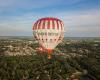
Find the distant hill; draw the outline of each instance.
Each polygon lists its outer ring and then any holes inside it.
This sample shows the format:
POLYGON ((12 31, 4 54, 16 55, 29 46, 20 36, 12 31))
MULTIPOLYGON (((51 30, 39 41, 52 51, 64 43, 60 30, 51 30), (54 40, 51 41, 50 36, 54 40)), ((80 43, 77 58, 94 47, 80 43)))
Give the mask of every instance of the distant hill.
POLYGON ((87 39, 91 40, 96 39, 100 39, 100 37, 65 37, 63 38, 68 39, 79 40, 83 40, 81 39, 85 40, 89 40, 87 39))
POLYGON ((0 39, 32 39, 34 37, 30 36, 0 36, 0 39))
MULTIPOLYGON (((0 39, 33 39, 33 36, 0 36, 0 39)), ((90 39, 88 40, 95 39, 100 39, 100 37, 64 37, 64 39, 68 39, 79 40, 83 40, 81 39, 85 40, 90 39)))

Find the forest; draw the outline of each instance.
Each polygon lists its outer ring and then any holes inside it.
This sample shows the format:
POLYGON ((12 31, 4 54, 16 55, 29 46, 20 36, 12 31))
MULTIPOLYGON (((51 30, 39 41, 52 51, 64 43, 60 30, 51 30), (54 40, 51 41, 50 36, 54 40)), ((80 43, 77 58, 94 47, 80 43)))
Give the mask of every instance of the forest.
MULTIPOLYGON (((0 49, 0 80, 100 80, 100 40, 70 40, 65 39, 62 43, 57 46, 53 52, 52 57, 51 59, 47 59, 47 54, 42 54, 44 53, 39 54, 34 51, 30 54, 32 55, 15 55, 17 56, 2 55, 6 49, 6 51, 7 51, 9 47, 7 47, 7 48, 3 45, 11 45, 12 43, 12 41, 10 40, 6 43, 6 39, 5 41, 3 40, 0 41, 1 44, 0 49)), ((28 40, 24 40, 17 42, 15 40, 13 41, 14 43, 16 42, 16 44, 14 44, 13 45, 19 46, 17 44, 20 43, 24 43, 21 45, 25 45, 28 44, 28 46, 35 50, 36 47, 38 47, 38 43, 34 42, 30 44, 24 42, 30 41, 28 40)))

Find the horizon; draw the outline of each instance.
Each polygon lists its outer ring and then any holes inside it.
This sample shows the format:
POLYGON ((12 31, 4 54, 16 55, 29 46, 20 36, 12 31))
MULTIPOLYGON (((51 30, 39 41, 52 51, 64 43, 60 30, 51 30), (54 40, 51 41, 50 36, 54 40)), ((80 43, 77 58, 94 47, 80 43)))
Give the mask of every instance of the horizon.
MULTIPOLYGON (((70 36, 72 37, 64 36, 64 38, 100 38, 100 37, 94 37, 96 36, 92 37, 91 36, 85 37, 76 37, 70 36)), ((33 36, 0 36, 1 37, 32 37, 33 39, 33 36)))
POLYGON ((1 0, 0 3, 0 36, 32 36, 33 32, 32 31, 32 27, 37 20, 41 18, 48 17, 55 17, 62 20, 63 21, 66 32, 64 33, 65 37, 100 37, 100 0, 41 0, 43 1, 37 0, 9 0, 9 2, 6 0, 1 0))

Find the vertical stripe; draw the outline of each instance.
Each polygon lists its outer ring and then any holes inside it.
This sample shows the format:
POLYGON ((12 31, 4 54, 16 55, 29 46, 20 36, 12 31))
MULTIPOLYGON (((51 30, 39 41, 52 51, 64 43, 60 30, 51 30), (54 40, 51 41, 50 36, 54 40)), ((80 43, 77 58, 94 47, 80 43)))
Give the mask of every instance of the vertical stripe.
POLYGON ((36 23, 36 29, 38 29, 39 21, 36 23))
POLYGON ((61 23, 61 30, 63 30, 63 23, 61 21, 60 25, 61 23))
POLYGON ((61 21, 58 22, 59 26, 59 30, 63 30, 62 29, 61 21))
POLYGON ((59 26, 58 21, 56 21, 57 25, 57 29, 59 30, 59 26))
POLYGON ((48 19, 48 24, 47 29, 50 29, 50 21, 48 19))
POLYGON ((40 25, 41 23, 41 19, 38 23, 38 29, 42 28, 41 27, 40 25))
POLYGON ((57 28, 57 24, 55 20, 54 19, 54 24, 56 30, 57 28))
POLYGON ((45 20, 45 29, 47 29, 48 24, 48 20, 45 20))
POLYGON ((42 30, 43 29, 45 29, 45 20, 43 20, 42 30))
POLYGON ((48 21, 50 22, 50 29, 52 29, 52 20, 48 21))
POLYGON ((40 25, 41 29, 43 29, 43 25, 44 21, 42 19, 40 25))
POLYGON ((52 19, 52 29, 55 29, 54 21, 52 19))

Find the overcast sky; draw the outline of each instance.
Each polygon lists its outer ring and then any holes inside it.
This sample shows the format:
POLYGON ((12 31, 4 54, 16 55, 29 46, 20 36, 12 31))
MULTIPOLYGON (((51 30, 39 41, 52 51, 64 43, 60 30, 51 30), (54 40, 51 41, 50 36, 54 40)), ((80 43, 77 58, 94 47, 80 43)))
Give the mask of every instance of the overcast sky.
POLYGON ((0 0, 0 36, 32 36, 32 27, 34 23, 35 22, 39 19, 43 17, 55 17, 60 19, 64 22, 64 26, 66 29, 65 36, 68 37, 100 37, 100 0, 0 0))

